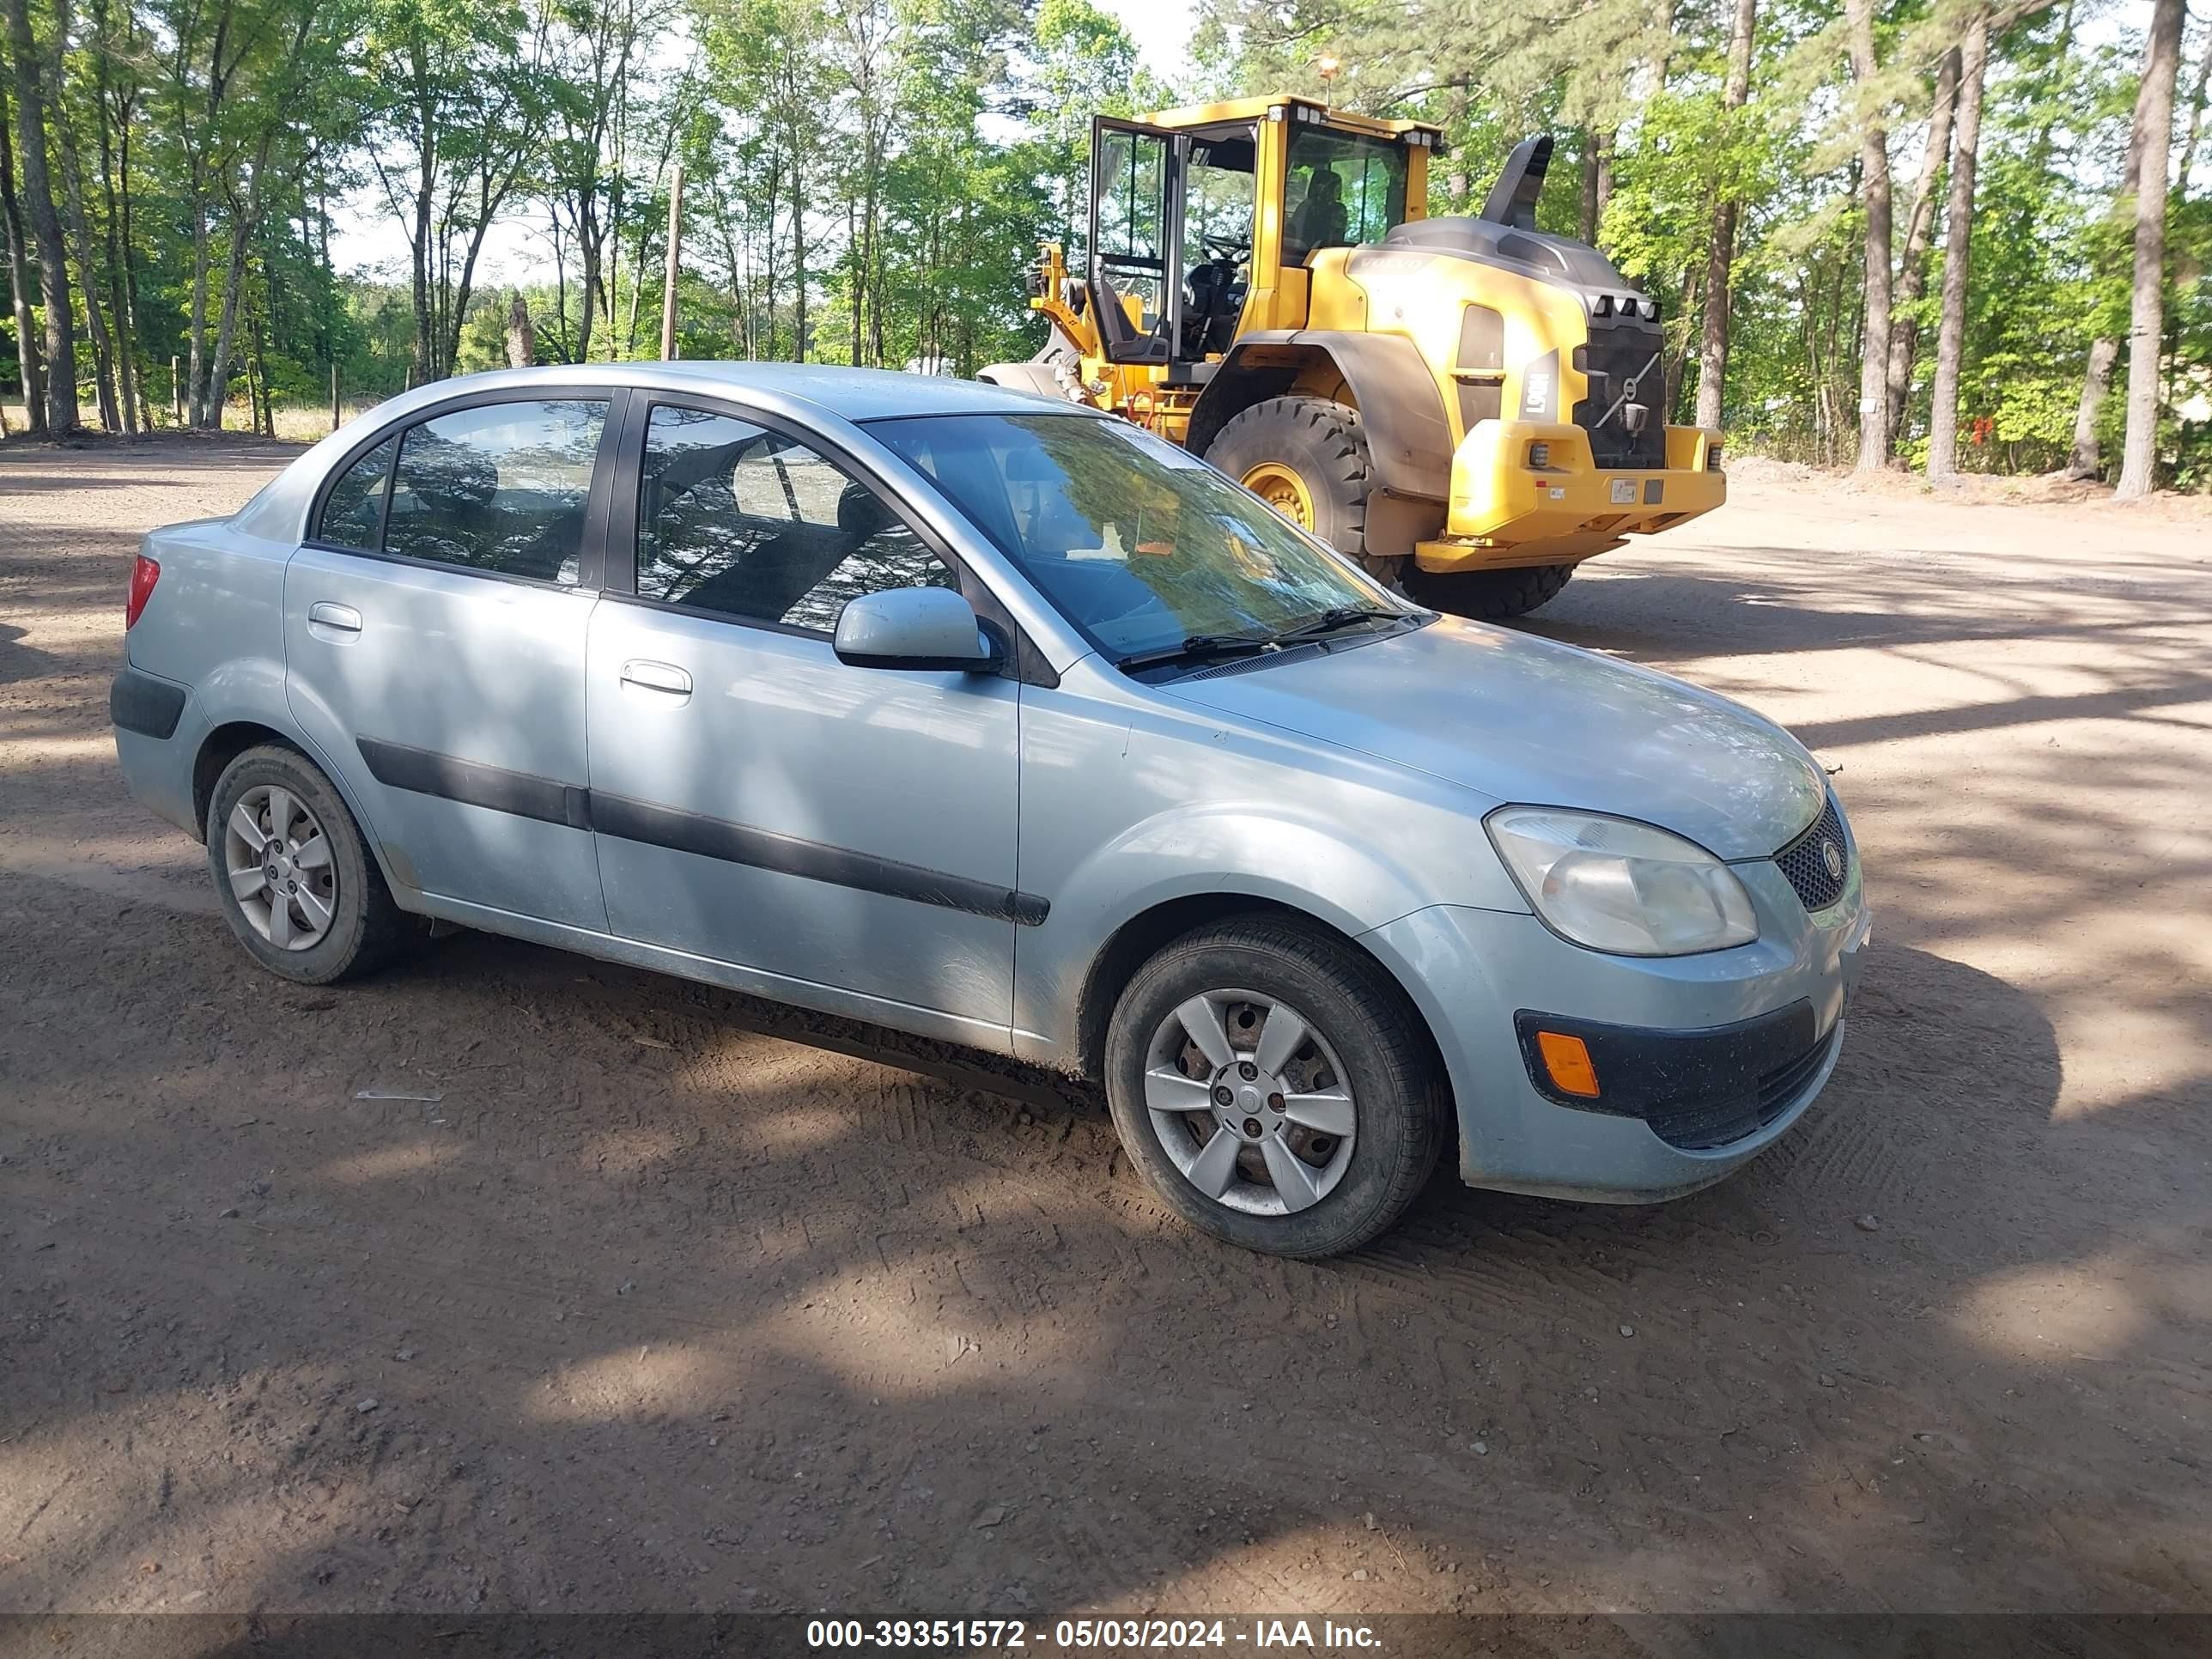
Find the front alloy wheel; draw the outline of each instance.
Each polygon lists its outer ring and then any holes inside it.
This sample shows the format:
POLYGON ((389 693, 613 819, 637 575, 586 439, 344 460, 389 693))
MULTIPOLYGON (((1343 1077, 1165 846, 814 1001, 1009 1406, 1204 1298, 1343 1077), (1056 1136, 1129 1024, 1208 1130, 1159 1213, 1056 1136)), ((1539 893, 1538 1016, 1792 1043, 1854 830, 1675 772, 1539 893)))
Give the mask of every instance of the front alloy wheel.
POLYGON ((1230 917, 1173 940, 1137 969, 1118 997, 1105 1032, 1104 1071, 1109 1108, 1127 1154, 1160 1198, 1190 1224, 1234 1243, 1269 1254, 1310 1259, 1356 1248, 1387 1229, 1411 1202, 1436 1162, 1448 1103, 1433 1045, 1406 994, 1375 959, 1318 922, 1277 913, 1230 917))
POLYGON ((1145 1083, 1146 1103, 1164 1152, 1190 1184, 1206 1197, 1248 1214, 1275 1216, 1307 1209, 1335 1189, 1350 1165, 1357 1133, 1357 1113, 1342 1064, 1304 1016, 1286 1003, 1248 990, 1231 989, 1193 995, 1161 1022, 1152 1037, 1145 1083))

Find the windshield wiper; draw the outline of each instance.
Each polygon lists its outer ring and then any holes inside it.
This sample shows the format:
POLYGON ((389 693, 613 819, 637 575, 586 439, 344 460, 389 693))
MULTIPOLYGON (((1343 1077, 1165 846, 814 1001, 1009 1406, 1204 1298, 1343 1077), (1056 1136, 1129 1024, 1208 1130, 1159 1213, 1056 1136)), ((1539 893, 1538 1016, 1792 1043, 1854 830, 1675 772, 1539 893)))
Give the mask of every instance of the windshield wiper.
POLYGON ((1411 612, 1364 605, 1344 605, 1327 610, 1311 620, 1273 636, 1279 644, 1316 638, 1368 620, 1401 620, 1411 612))
POLYGON ((1137 669, 1173 662, 1272 650, 1277 643, 1273 636, 1216 633, 1189 635, 1175 646, 1127 655, 1117 660, 1116 666, 1124 670, 1137 669))

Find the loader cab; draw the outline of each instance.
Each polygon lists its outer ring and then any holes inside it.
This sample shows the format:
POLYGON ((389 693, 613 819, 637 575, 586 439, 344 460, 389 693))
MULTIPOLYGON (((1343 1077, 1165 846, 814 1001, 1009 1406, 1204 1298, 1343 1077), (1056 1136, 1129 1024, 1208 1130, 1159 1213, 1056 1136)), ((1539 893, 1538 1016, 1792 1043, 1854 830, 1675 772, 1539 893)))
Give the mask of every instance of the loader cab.
POLYGON ((1297 328, 1307 322, 1310 262, 1326 249, 1379 243, 1393 228, 1425 215, 1428 160, 1442 135, 1420 123, 1382 121, 1328 110, 1315 100, 1282 95, 1157 113, 1142 120, 1093 119, 1088 277, 1103 353, 1110 363, 1155 368, 1168 385, 1199 385, 1238 335, 1252 329, 1297 328))

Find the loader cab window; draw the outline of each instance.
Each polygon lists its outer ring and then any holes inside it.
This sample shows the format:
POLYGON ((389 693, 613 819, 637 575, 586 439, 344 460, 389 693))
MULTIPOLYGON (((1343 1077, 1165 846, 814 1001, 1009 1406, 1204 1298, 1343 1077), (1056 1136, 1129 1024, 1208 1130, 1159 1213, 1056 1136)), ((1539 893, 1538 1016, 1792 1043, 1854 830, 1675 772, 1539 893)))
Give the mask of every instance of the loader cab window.
POLYGON ((1248 291, 1256 200, 1255 143, 1249 128, 1236 135, 1196 138, 1191 146, 1186 182, 1184 223, 1184 313, 1177 358, 1194 362, 1227 352, 1248 291))
POLYGON ((1304 125, 1291 135, 1288 152, 1283 258, 1285 264, 1303 264, 1314 252, 1325 247, 1375 244, 1405 218, 1407 167, 1405 148, 1401 143, 1304 125))

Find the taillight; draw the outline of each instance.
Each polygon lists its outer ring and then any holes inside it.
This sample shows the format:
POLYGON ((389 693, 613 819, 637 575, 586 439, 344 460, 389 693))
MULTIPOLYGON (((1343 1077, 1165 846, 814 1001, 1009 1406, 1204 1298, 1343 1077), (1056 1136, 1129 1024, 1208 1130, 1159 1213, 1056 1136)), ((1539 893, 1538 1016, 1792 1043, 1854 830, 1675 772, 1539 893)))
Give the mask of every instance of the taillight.
POLYGON ((140 553, 137 557, 131 574, 126 601, 126 630, 137 623, 161 574, 158 562, 140 553))

